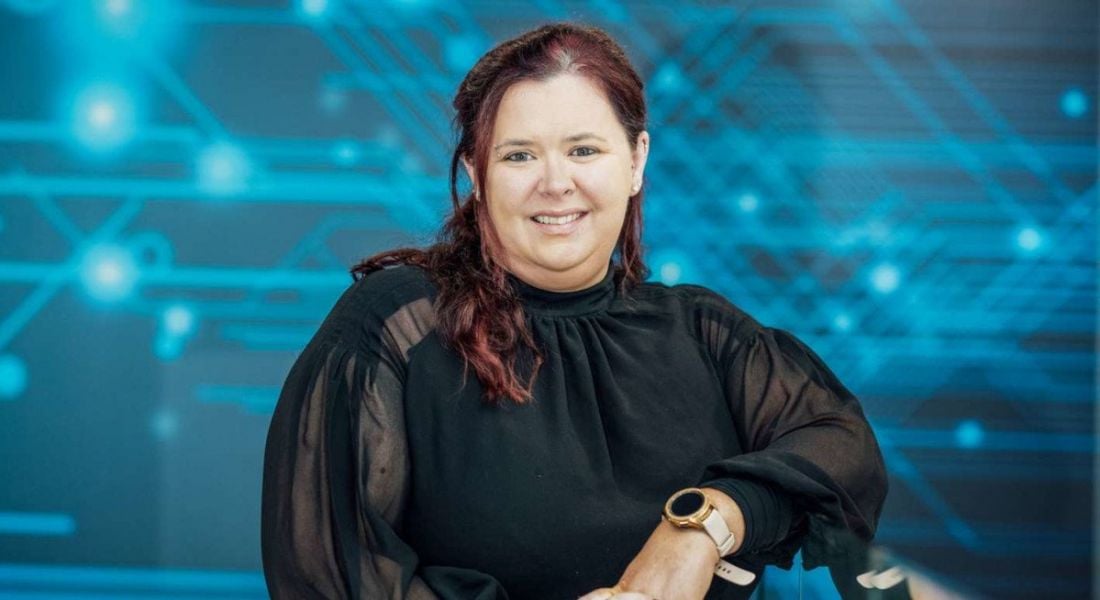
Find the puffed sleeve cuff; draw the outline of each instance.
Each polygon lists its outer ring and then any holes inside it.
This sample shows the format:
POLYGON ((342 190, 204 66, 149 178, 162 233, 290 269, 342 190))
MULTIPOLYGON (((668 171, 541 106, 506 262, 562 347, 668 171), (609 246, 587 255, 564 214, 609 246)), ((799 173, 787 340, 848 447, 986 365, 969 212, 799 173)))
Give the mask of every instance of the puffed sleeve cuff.
POLYGON ((795 509, 788 495, 782 490, 766 483, 747 479, 729 478, 719 478, 705 481, 698 486, 712 488, 724 493, 737 503, 743 515, 745 522, 744 538, 738 550, 731 556, 739 556, 770 548, 787 537, 795 517, 795 509))

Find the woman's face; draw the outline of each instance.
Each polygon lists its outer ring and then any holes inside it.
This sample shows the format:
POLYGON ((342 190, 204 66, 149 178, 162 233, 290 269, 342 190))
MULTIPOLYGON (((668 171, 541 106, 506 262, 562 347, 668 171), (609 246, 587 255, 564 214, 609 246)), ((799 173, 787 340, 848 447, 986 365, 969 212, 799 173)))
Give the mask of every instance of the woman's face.
POLYGON ((502 266, 522 280, 539 288, 555 291, 570 291, 592 286, 603 278, 621 230, 630 197, 639 189, 648 152, 648 133, 641 132, 632 151, 626 133, 602 91, 580 75, 562 74, 545 81, 522 81, 511 86, 503 97, 496 117, 485 183, 489 215, 503 246, 502 266))

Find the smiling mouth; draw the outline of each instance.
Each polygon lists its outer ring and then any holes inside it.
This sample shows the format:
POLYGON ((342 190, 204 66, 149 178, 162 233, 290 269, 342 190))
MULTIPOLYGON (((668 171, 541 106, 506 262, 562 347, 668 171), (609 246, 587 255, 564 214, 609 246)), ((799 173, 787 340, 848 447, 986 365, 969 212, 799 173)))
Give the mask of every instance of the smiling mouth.
POLYGON ((539 215, 531 218, 534 222, 546 225, 562 225, 570 223, 584 216, 587 212, 579 212, 559 217, 555 217, 544 215, 539 215))

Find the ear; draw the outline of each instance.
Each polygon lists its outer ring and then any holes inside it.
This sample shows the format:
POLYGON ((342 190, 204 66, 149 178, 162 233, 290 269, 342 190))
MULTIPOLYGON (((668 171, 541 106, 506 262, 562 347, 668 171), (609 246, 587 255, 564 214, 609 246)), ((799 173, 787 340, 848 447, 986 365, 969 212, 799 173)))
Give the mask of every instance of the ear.
POLYGON ((650 137, 647 131, 643 131, 638 134, 632 155, 632 178, 631 185, 641 187, 643 180, 644 172, 648 157, 650 142, 650 137))
POLYGON ((468 161, 466 156, 462 156, 461 159, 464 168, 469 178, 473 185, 475 190, 477 189, 477 182, 473 165, 468 161))

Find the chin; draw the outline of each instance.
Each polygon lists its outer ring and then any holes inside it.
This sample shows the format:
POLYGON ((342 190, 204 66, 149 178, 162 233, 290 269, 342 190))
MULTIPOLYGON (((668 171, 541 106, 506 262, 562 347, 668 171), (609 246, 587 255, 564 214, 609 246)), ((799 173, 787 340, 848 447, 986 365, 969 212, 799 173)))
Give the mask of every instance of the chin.
POLYGON ((548 270, 563 272, 578 267, 584 264, 585 260, 584 256, 570 254, 564 255, 557 255, 540 257, 535 263, 548 270))
POLYGON ((539 261, 534 264, 547 271, 558 273, 564 273, 580 265, 581 263, 573 261, 539 261))

